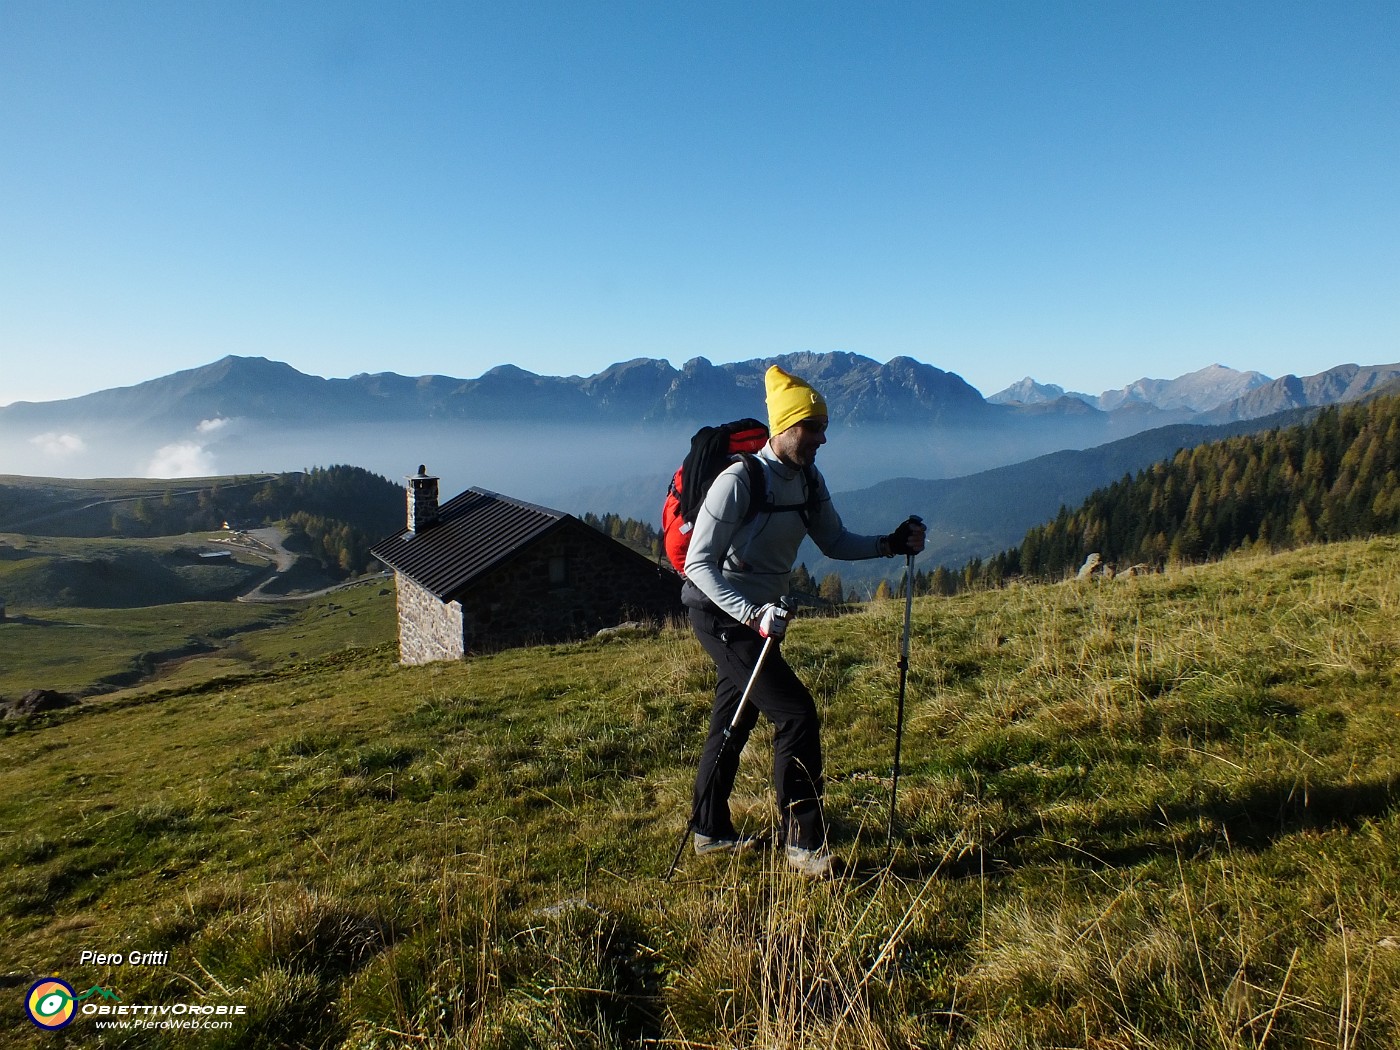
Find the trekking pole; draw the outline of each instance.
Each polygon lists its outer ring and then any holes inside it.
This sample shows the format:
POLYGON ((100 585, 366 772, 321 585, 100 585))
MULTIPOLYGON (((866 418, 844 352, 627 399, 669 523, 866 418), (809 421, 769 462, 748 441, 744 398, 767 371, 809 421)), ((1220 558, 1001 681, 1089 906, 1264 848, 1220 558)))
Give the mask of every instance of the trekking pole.
MULTIPOLYGON (((710 769, 704 788, 698 795, 690 817, 684 829, 671 864, 663 881, 669 881, 677 867, 684 851, 687 839, 693 829, 699 803, 709 792, 733 732, 737 727, 760 672, 775 640, 770 634, 765 640, 752 672, 729 724, 723 732, 723 738, 710 769)), ((786 609, 787 605, 785 598, 776 603, 786 609)))
MULTIPOLYGON (((898 784, 900 773, 902 739, 909 657, 913 588, 913 553, 906 553, 905 604, 899 668, 900 674, 897 710, 897 722, 893 772, 887 841, 887 855, 892 854, 898 784)), ((922 519, 917 516, 912 516, 907 520, 912 523, 921 523, 922 519)))

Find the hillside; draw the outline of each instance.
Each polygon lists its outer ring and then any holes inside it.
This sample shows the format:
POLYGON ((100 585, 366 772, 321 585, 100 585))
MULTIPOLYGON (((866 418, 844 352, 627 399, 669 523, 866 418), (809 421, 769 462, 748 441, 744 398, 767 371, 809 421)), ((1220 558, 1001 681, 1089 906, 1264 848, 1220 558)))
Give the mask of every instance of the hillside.
POLYGON ((295 601, 245 602, 203 600, 144 606, 17 608, 13 601, 0 628, 0 704, 13 703, 34 690, 46 690, 97 703, 206 683, 214 679, 259 674, 276 665, 316 658, 350 648, 386 645, 395 637, 393 583, 383 579, 370 579, 336 589, 334 593, 295 601))
POLYGON ((1055 520, 1029 531, 1018 549, 1005 552, 987 572, 997 578, 1013 575, 1058 576, 1080 565, 1088 553, 1097 552, 1109 563, 1160 565, 1167 561, 1200 560, 1254 545, 1280 547, 1400 532, 1400 397, 1390 396, 1320 411, 1314 419, 1302 425, 1200 445, 1094 493, 1077 509, 1062 508, 1055 520))
POLYGON ((231 551, 222 534, 193 534, 160 540, 102 540, 60 539, 0 533, 0 591, 14 616, 16 610, 35 611, 57 607, 124 608, 169 604, 186 601, 227 601, 248 590, 270 570, 268 561, 231 551))
MULTIPOLYGON (((155 1047, 862 1047, 1392 1048, 1400 1037, 1400 890, 1397 750, 1400 541, 1388 539, 1248 557, 1134 580, 1024 587, 916 602, 896 851, 887 866, 884 837, 901 603, 885 602, 843 619, 798 621, 785 649, 824 711, 834 844, 855 866, 834 885, 797 883, 755 856, 736 864, 689 858, 671 884, 660 882, 682 824, 712 676, 687 632, 508 652, 464 663, 401 668, 388 644, 301 658, 289 633, 277 657, 265 630, 262 669, 9 724, 0 740, 0 969, 13 992, 0 998, 0 1022, 18 1047, 55 1045, 23 1017, 22 991, 44 974, 139 1005, 208 1007, 222 1030, 109 1032, 101 1045, 155 1047), (82 951, 169 953, 141 964, 83 961, 82 951)), ((749 828, 770 823, 767 745, 757 733, 735 799, 749 828)), ((98 1018, 80 1014, 68 1036, 96 1042, 98 1018)))
MULTIPOLYGON (((882 532, 912 513, 919 513, 929 528, 928 546, 921 560, 924 564, 959 566, 972 559, 988 557, 1019 541, 1030 529, 1050 521, 1061 507, 1075 507, 1097 489, 1187 449, 1233 436, 1294 425, 1313 414, 1308 410, 1296 410, 1262 418, 1211 426, 1183 424, 1158 428, 1089 449, 1057 451, 1028 461, 956 478, 929 480, 899 477, 857 490, 836 493, 833 497, 848 527, 861 532, 882 532)), ((877 579, 890 573, 889 565, 840 563, 824 560, 809 542, 802 555, 816 575, 835 570, 853 580, 877 579)))
MULTIPOLYGON (((240 529, 281 522, 288 526, 290 546, 320 563, 322 569, 341 578, 376 566, 368 549, 382 537, 402 526, 403 487, 358 467, 339 465, 281 474, 173 480, 125 479, 71 480, 0 475, 0 531, 40 536, 106 538, 170 537, 233 526, 240 529)), ((67 601, 58 604, 109 604, 105 602, 67 601)), ((164 601, 179 600, 173 594, 164 601)))

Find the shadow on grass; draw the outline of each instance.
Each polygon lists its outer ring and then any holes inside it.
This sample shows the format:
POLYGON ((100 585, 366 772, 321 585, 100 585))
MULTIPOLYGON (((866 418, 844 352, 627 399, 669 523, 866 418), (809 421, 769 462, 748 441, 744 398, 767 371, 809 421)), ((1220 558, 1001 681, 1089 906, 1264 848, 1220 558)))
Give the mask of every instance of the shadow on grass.
POLYGON ((3 623, 15 625, 22 625, 42 628, 55 627, 77 628, 84 625, 73 621, 49 619, 25 613, 8 615, 3 623))
POLYGON ((896 830, 892 860, 864 859, 852 869, 852 876, 866 879, 884 871, 906 880, 993 878, 1024 867, 1064 864, 1081 867, 1129 868, 1163 856, 1201 856, 1228 842, 1230 849, 1263 852, 1279 840, 1296 833, 1334 829, 1355 830, 1368 821, 1388 816, 1400 803, 1400 775, 1342 784, 1309 784, 1267 776, 1248 783, 1242 790, 1219 789, 1193 801, 1166 802, 1095 822, 1047 822, 1035 813, 1003 829, 983 843, 969 841, 937 858, 929 851, 934 844, 896 830))
POLYGON ((1142 812, 1084 830, 1106 843, 1102 855, 1116 867, 1160 853, 1180 852, 1187 855, 1208 852, 1226 838, 1233 848, 1261 852, 1280 839, 1299 832, 1338 829, 1354 830, 1367 821, 1383 817, 1396 809, 1400 777, 1392 776, 1341 784, 1311 784, 1294 779, 1266 777, 1249 782, 1241 791, 1214 790, 1199 800, 1163 804, 1149 812, 1142 812), (1114 846, 1116 840, 1141 836, 1151 829, 1167 836, 1163 841, 1114 846), (1172 829, 1186 829, 1172 836, 1172 829))

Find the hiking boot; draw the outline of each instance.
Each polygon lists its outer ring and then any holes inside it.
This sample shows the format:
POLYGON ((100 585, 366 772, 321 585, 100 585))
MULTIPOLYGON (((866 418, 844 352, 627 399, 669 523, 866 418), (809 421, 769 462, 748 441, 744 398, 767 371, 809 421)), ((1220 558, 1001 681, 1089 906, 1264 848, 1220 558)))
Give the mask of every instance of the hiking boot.
POLYGON ((835 874, 834 870, 835 860, 832 854, 823 847, 815 849, 807 849, 789 844, 784 851, 788 867, 796 872, 813 879, 826 879, 833 878, 835 874))
POLYGON ((732 836, 711 836, 696 832, 693 836, 693 845, 695 853, 701 856, 718 853, 739 853, 759 848, 762 844, 762 839, 754 837, 745 837, 736 833, 732 836))

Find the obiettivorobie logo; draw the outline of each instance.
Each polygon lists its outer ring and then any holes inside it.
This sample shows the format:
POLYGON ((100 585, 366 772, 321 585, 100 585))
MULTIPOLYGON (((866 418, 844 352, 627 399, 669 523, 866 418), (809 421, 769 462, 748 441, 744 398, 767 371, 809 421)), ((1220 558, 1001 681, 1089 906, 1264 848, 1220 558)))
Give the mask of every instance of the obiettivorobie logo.
POLYGON ((26 1010, 30 1019, 36 1026, 48 1030, 56 1030, 70 1025, 77 1013, 77 1004, 95 996, 107 1001, 120 1002, 120 997, 109 989, 95 985, 82 993, 76 993, 71 985, 55 976, 36 982, 30 989, 26 999, 26 1010))
POLYGON ((26 1011, 31 1021, 38 1027, 49 1030, 56 1030, 65 1027, 73 1021, 78 1011, 77 1004, 94 997, 110 1002, 121 1002, 120 997, 110 989, 96 985, 81 993, 76 993, 71 985, 55 976, 36 982, 30 989, 26 999, 26 1011))
POLYGON ((109 1022, 120 1028, 229 1028, 233 1019, 247 1016, 247 1006, 240 1004, 197 1004, 185 1002, 163 1005, 134 1005, 125 1003, 113 989, 95 985, 80 993, 76 992, 71 984, 56 976, 39 980, 30 988, 25 1000, 26 1013, 32 1023, 44 1030, 54 1031, 67 1027, 80 1015, 97 1020, 99 1028, 109 1022))

